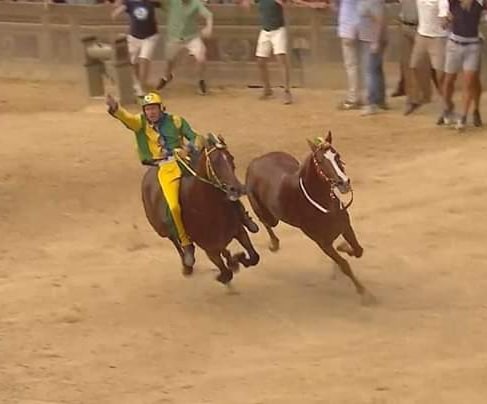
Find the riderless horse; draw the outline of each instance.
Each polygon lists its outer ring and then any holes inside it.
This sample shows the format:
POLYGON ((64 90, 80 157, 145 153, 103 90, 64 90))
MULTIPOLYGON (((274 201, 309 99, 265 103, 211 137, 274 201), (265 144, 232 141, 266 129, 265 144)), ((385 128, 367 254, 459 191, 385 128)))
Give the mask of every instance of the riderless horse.
POLYGON ((339 154, 332 145, 332 135, 330 131, 325 140, 318 138, 315 142, 308 141, 311 152, 301 165, 293 156, 283 152, 272 152, 252 160, 247 170, 246 185, 251 206, 269 234, 271 251, 278 251, 280 242, 273 229, 281 221, 300 229, 319 246, 324 253, 328 255, 351 280, 365 303, 373 302, 373 297, 355 276, 348 262, 337 251, 332 244, 341 234, 347 242, 339 246, 338 250, 358 258, 362 256, 363 250, 357 239, 347 210, 353 202, 353 193, 350 180, 345 173, 344 164, 339 154), (343 195, 350 195, 350 199, 345 205, 341 199, 343 195))

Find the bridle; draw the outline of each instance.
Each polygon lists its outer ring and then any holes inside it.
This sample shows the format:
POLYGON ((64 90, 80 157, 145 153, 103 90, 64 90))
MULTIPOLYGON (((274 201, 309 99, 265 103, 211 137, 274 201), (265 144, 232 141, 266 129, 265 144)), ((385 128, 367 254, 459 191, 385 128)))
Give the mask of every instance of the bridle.
MULTIPOLYGON (((330 188, 329 196, 332 202, 338 199, 340 206, 340 210, 347 210, 351 205, 353 201, 353 189, 350 190, 351 194, 351 198, 349 202, 344 206, 343 203, 336 195, 337 182, 332 178, 328 177, 320 165, 318 161, 316 156, 318 152, 324 148, 320 147, 319 149, 313 152, 312 159, 313 164, 317 173, 319 177, 329 184, 330 188)), ((300 175, 299 182, 300 188, 308 202, 321 212, 327 214, 331 211, 314 200, 309 194, 306 189, 304 185, 303 179, 300 175)))
POLYGON ((227 192, 228 186, 224 182, 220 180, 212 164, 210 156, 214 151, 226 149, 226 146, 214 146, 210 148, 204 147, 205 158, 206 162, 205 161, 206 174, 207 178, 200 176, 190 165, 187 161, 176 153, 175 154, 176 160, 183 165, 186 170, 194 177, 202 182, 203 182, 216 188, 225 193, 227 192))
POLYGON ((220 180, 214 168, 210 158, 211 153, 217 150, 221 150, 226 148, 219 148, 215 146, 210 149, 205 148, 206 170, 206 174, 210 183, 214 186, 221 190, 225 192, 227 188, 226 184, 220 180))

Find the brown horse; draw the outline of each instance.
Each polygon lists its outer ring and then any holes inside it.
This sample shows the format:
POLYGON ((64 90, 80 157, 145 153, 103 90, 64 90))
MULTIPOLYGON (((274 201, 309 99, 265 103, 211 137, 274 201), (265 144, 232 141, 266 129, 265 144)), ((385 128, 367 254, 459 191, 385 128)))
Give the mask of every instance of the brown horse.
MULTIPOLYGON (((195 169, 182 158, 177 158, 186 169, 188 173, 181 178, 180 197, 182 213, 182 218, 188 234, 195 244, 204 250, 209 258, 220 270, 217 280, 225 284, 229 283, 233 277, 233 272, 237 271, 241 262, 245 267, 257 265, 259 257, 241 221, 241 213, 238 199, 244 194, 244 187, 235 175, 234 158, 230 153, 222 137, 209 134, 203 150, 193 158, 195 169), (246 250, 248 257, 242 252, 232 255, 226 247, 235 238, 246 250)), ((142 198, 147 219, 159 236, 171 239, 182 259, 182 252, 179 241, 171 229, 171 220, 165 200, 157 178, 158 167, 150 167, 144 176, 142 183, 142 198)), ((190 275, 193 271, 193 267, 187 267, 183 265, 183 274, 190 275)))
POLYGON ((363 250, 356 238, 347 209, 353 201, 353 194, 349 179, 345 174, 343 163, 338 153, 332 146, 332 136, 330 131, 325 141, 321 138, 315 143, 308 141, 311 152, 302 165, 291 155, 281 152, 269 153, 253 160, 247 169, 246 182, 248 196, 252 207, 259 219, 264 225, 270 237, 270 250, 276 252, 279 248, 279 240, 272 229, 281 221, 300 229, 326 253, 353 282, 364 303, 373 302, 373 297, 354 275, 349 264, 333 246, 333 242, 341 234, 349 244, 343 243, 337 250, 358 258, 362 256, 363 250), (350 200, 345 207, 339 198, 338 194, 350 194, 350 200))

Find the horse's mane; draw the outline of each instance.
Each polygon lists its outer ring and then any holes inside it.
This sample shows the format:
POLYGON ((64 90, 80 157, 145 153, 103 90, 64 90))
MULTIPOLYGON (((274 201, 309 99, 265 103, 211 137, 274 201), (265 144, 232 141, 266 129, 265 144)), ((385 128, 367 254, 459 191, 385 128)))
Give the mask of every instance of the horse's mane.
POLYGON ((210 132, 206 137, 200 149, 195 148, 191 148, 189 152, 190 164, 191 168, 195 171, 198 167, 198 164, 200 160, 201 156, 204 151, 215 147, 218 149, 226 149, 227 147, 224 138, 220 135, 217 136, 210 132))

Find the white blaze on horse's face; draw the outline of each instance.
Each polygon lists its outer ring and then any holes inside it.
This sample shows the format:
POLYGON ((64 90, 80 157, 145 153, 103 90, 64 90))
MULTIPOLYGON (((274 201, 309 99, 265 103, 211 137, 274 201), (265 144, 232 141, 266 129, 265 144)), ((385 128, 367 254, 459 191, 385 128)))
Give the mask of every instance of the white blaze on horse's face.
POLYGON ((336 184, 337 187, 341 193, 346 193, 350 191, 350 180, 349 178, 340 167, 337 161, 337 154, 332 148, 328 148, 323 154, 326 160, 328 160, 334 170, 336 175, 339 180, 336 184))

